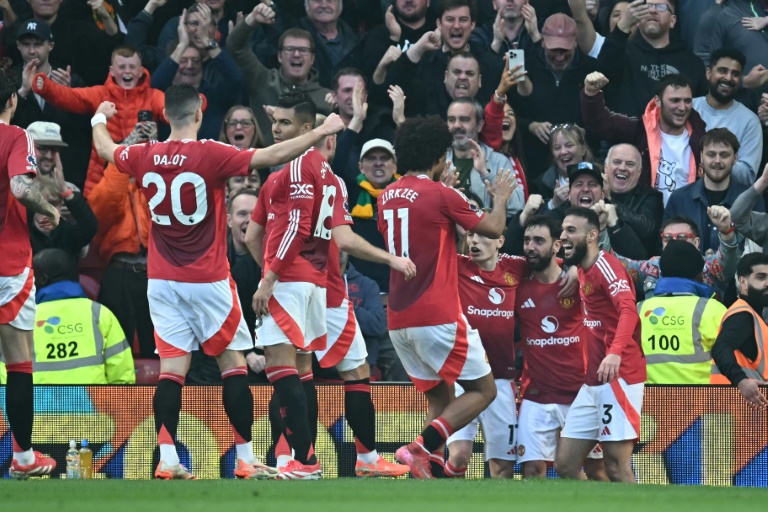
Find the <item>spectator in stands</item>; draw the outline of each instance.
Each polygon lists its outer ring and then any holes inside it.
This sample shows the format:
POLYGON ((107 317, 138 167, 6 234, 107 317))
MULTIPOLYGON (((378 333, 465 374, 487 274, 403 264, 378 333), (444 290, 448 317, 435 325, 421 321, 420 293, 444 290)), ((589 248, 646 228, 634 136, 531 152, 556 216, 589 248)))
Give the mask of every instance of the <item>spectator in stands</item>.
POLYGON ((768 256, 760 253, 752 253, 744 256, 739 263, 737 272, 740 295, 738 300, 729 308, 724 318, 719 334, 712 348, 713 362, 710 381, 713 384, 730 384, 736 386, 741 394, 753 409, 767 409, 768 401, 758 386, 768 381, 768 367, 764 364, 767 351, 768 327, 760 314, 768 305, 768 256))
POLYGON ((573 19, 561 13, 548 17, 543 27, 541 46, 537 45, 525 54, 525 68, 531 81, 534 85, 533 92, 529 97, 522 99, 513 94, 511 101, 518 116, 518 124, 523 136, 526 153, 528 181, 534 189, 550 163, 550 140, 553 126, 564 124, 576 124, 584 126, 578 100, 579 88, 585 77, 597 68, 596 60, 581 53, 576 44, 576 26, 573 19))
MULTIPOLYGON (((226 41, 229 31, 229 23, 236 21, 236 11, 227 5, 227 0, 195 0, 195 3, 188 9, 187 14, 191 13, 199 7, 207 8, 210 13, 210 17, 215 28, 215 36, 213 39, 220 45, 222 49, 226 47, 226 41)), ((164 26, 158 38, 158 45, 161 49, 166 48, 170 45, 177 36, 179 26, 184 15, 171 18, 164 26)), ((193 17, 184 18, 184 25, 189 24, 190 29, 202 28, 202 23, 193 17)))
MULTIPOLYGON (((17 18, 16 14, 9 0, 4 0, 6 1, 0 2, 0 11, 2 14, 2 21, 0 21, 0 36, 2 33, 2 29, 6 27, 10 26, 14 24, 17 18)), ((5 55, 2 55, 2 43, 0 40, 0 59, 5 55)))
POLYGON ((351 60, 351 54, 357 43, 357 35, 347 23, 340 18, 343 5, 342 0, 305 0, 306 17, 299 19, 299 27, 310 33, 314 41, 315 56, 319 73, 319 83, 325 87, 331 86, 332 79, 337 70, 353 64, 351 60))
POLYGON ((342 251, 340 255, 340 261, 341 271, 347 283, 348 296, 353 305, 356 318, 366 342, 366 348, 368 353, 367 362, 372 366, 378 366, 384 381, 408 381, 408 378, 396 353, 388 334, 386 311, 382 304, 381 292, 375 281, 358 272, 352 264, 348 262, 348 255, 342 251))
POLYGON ((288 92, 296 90, 309 94, 321 114, 329 114, 331 109, 324 99, 330 90, 319 85, 318 72, 313 66, 315 59, 315 42, 307 31, 296 29, 289 29, 280 36, 278 59, 280 63, 280 69, 269 69, 258 59, 249 45, 250 35, 257 24, 269 24, 274 18, 274 12, 264 4, 259 3, 245 18, 244 22, 236 24, 228 38, 228 50, 235 61, 241 68, 244 76, 250 105, 258 121, 260 131, 263 135, 267 144, 272 144, 271 121, 263 108, 264 105, 276 105, 280 96, 288 92))
POLYGON ((65 181, 63 165, 56 149, 64 143, 61 138, 58 126, 52 123, 34 122, 27 129, 35 144, 35 150, 38 166, 40 185, 44 197, 62 213, 61 223, 53 229, 46 217, 28 210, 27 215, 33 252, 35 254, 47 248, 61 249, 75 262, 79 261, 81 252, 92 240, 96 234, 98 226, 97 219, 80 192, 73 189, 73 185, 65 181))
POLYGON ((542 38, 538 30, 536 12, 533 6, 529 4, 528 0, 493 0, 493 7, 496 12, 496 17, 474 30, 470 39, 470 44, 475 44, 486 48, 490 47, 496 54, 503 54, 513 49, 522 49, 527 52, 542 38))
MULTIPOLYGON (((217 140, 234 146, 239 149, 256 148, 266 147, 261 133, 258 127, 254 113, 250 108, 242 105, 235 105, 226 113, 217 140)), ((248 177, 242 176, 232 177, 227 180, 227 197, 231 200, 234 194, 242 188, 247 188, 259 192, 262 182, 259 170, 254 169, 248 177)))
MULTIPOLYGON (((446 160, 452 162, 458 172, 459 187, 463 188, 474 193, 482 199, 483 204, 490 204, 492 199, 485 182, 494 182, 498 173, 513 169, 513 164, 506 156, 495 151, 485 144, 479 141, 479 134, 483 127, 484 121, 484 113, 482 105, 473 99, 464 97, 454 100, 449 106, 447 116, 448 127, 453 137, 452 147, 448 149, 446 160)), ((506 209, 508 217, 522 210, 525 201, 522 187, 518 187, 508 201, 506 209)))
POLYGON ((261 276, 261 269, 250 254, 245 243, 245 235, 250 219, 251 213, 255 207, 258 195, 257 191, 247 188, 241 188, 230 200, 227 205, 227 224, 229 229, 228 246, 228 257, 231 275, 237 286, 237 291, 240 298, 241 308, 250 333, 254 333, 256 322, 256 316, 251 305, 251 300, 258 287, 261 276))
POLYGON ((586 77, 581 95, 581 102, 587 134, 592 134, 613 144, 622 142, 635 144, 643 156, 643 165, 640 181, 660 191, 664 196, 665 203, 674 190, 694 181, 697 177, 701 147, 700 140, 705 132, 705 124, 696 111, 692 109, 692 85, 684 75, 668 74, 658 82, 657 94, 648 104, 642 118, 632 118, 611 112, 606 106, 602 90, 609 80, 601 73, 593 73, 586 77))
POLYGON ((618 218, 617 229, 623 229, 632 230, 642 242, 646 251, 649 256, 658 254, 658 234, 664 209, 662 193, 639 181, 641 173, 642 159, 640 153, 635 146, 628 144, 618 144, 611 147, 608 152, 605 163, 605 175, 604 196, 613 204, 618 218))
POLYGON ((362 38, 360 54, 365 58, 358 59, 360 67, 367 77, 371 77, 377 65, 392 45, 401 51, 406 50, 423 36, 426 32, 434 31, 436 27, 434 19, 427 16, 429 0, 395 0, 387 10, 385 16, 385 23, 374 27, 362 38))
POLYGON ((743 191, 736 199, 730 209, 733 223, 738 233, 753 241, 762 247, 763 253, 768 253, 768 214, 764 213, 763 193, 768 189, 768 165, 766 165, 761 174, 752 186, 743 191))
MULTIPOLYGON (((664 219, 682 216, 693 219, 697 224, 701 233, 700 251, 703 255, 710 251, 714 252, 719 244, 717 238, 717 226, 706 216, 709 206, 720 205, 730 208, 741 193, 750 188, 750 182, 745 183, 737 179, 732 173, 739 154, 740 145, 735 135, 726 128, 715 128, 707 132, 701 139, 701 166, 703 170, 703 177, 695 182, 679 189, 672 193, 664 211, 664 219)), ((764 211, 763 204, 754 206, 757 211, 764 211)))
MULTIPOLYGON (((470 51, 479 63, 480 74, 489 77, 499 76, 503 67, 503 62, 498 55, 479 45, 469 45, 469 39, 474 28, 477 15, 477 7, 474 0, 443 0, 436 30, 425 34, 416 44, 412 44, 389 68, 386 80, 389 85, 399 85, 408 74, 413 74, 414 78, 424 82, 428 94, 442 89, 450 57, 455 54, 470 51)), ((493 93, 494 81, 489 79, 484 86, 480 85, 477 99, 483 103, 487 102, 493 93)), ((408 90, 404 89, 405 95, 409 96, 408 90)), ((412 100, 417 99, 411 95, 412 100)))
MULTIPOLYGON (((577 27, 577 40, 578 46, 582 52, 594 58, 598 57, 605 41, 605 37, 596 31, 593 16, 588 12, 586 0, 567 0, 573 14, 572 15, 577 27)), ((629 6, 629 2, 625 1, 618 1, 611 4, 607 25, 609 29, 605 32, 609 33, 613 31, 624 12, 629 6)), ((632 34, 636 30, 636 26, 632 30, 632 34)))
POLYGON ((693 93, 697 96, 705 94, 707 89, 704 66, 686 46, 684 42, 672 40, 670 32, 677 22, 675 14, 676 0, 633 0, 617 25, 618 30, 614 30, 607 36, 598 57, 599 69, 613 83, 608 102, 613 110, 631 116, 641 116, 646 110, 646 105, 654 96, 660 80, 670 74, 681 74, 687 76, 693 93), (639 36, 629 39, 631 28, 639 24, 639 36))
POLYGON ((213 37, 215 33, 215 26, 211 20, 211 13, 206 4, 196 4, 197 10, 191 9, 186 13, 186 22, 178 25, 178 41, 175 48, 151 75, 151 87, 165 92, 171 85, 185 84, 194 86, 207 100, 207 108, 198 135, 199 139, 215 139, 227 111, 242 94, 243 74, 238 66, 226 50, 220 48, 213 37), (187 27, 192 22, 201 24, 194 34, 187 27))
POLYGON ((661 274, 665 276, 658 280, 653 297, 637 304, 642 332, 642 347, 646 358, 647 384, 684 385, 701 385, 709 383, 711 364, 710 351, 715 341, 721 321, 726 311, 725 306, 713 298, 714 289, 699 281, 704 265, 703 257, 693 245, 683 241, 671 240, 663 251, 659 261, 661 274))
POLYGON ((129 341, 138 338, 140 358, 156 358, 155 351, 154 329, 150 315, 147 297, 147 259, 148 237, 151 222, 147 200, 131 177, 118 171, 114 165, 108 165, 104 172, 104 177, 94 188, 89 198, 90 204, 99 221, 99 229, 94 244, 98 251, 100 261, 107 265, 102 281, 98 301, 114 312, 129 341))
MULTIPOLYGON (((50 27, 56 47, 51 51, 50 60, 53 66, 64 69, 68 66, 76 73, 82 77, 86 84, 93 85, 101 83, 106 72, 110 53, 121 44, 123 36, 101 1, 89 3, 94 15, 105 25, 105 31, 100 30, 91 20, 60 18, 59 11, 63 0, 28 0, 34 21, 42 21, 50 27)), ((8 33, 4 34, 6 47, 10 49, 14 45, 13 40, 19 28, 15 24, 8 28, 8 33)))
POLYGON ((733 168, 733 176, 747 185, 755 181, 763 150, 762 129, 758 117, 741 103, 734 99, 739 89, 745 62, 744 54, 732 48, 721 48, 712 53, 711 62, 707 67, 706 75, 709 83, 709 91, 707 95, 693 99, 693 106, 706 124, 707 129, 726 128, 735 135, 740 145, 738 159, 733 168))
MULTIPOLYGON (((107 126, 113 139, 122 142, 136 129, 140 111, 150 111, 155 121, 164 120, 164 92, 150 88, 150 77, 148 71, 142 67, 139 53, 135 48, 121 47, 114 50, 109 74, 104 85, 78 89, 73 89, 57 84, 44 73, 37 73, 33 83, 33 91, 55 106, 69 112, 92 115, 103 101, 114 102, 118 112, 109 121, 107 126)), ((92 189, 101 179, 106 162, 100 159, 93 148, 83 195, 88 197, 92 189)))
POLYGON ((23 60, 9 72, 20 85, 17 92, 18 104, 13 120, 14 124, 24 128, 36 121, 45 121, 57 124, 66 135, 71 144, 66 147, 61 147, 61 158, 67 169, 67 179, 82 188, 84 184, 89 161, 91 140, 88 117, 69 113, 57 108, 32 91, 34 76, 39 73, 49 74, 50 79, 63 86, 78 88, 86 85, 77 74, 71 72, 70 66, 54 69, 49 62, 49 56, 55 45, 49 26, 44 21, 30 21, 20 25, 16 46, 23 60))
POLYGON ((714 51, 724 47, 737 49, 745 55, 746 61, 742 68, 750 71, 744 78, 744 86, 748 88, 756 88, 768 82, 768 74, 765 70, 768 66, 768 40, 765 30, 768 25, 768 6, 760 0, 728 0, 711 7, 704 15, 701 28, 697 30, 694 42, 694 52, 706 64, 712 64, 711 57, 714 51))
POLYGON ((568 168, 581 162, 593 160, 592 152, 586 141, 585 129, 573 124, 561 124, 551 127, 549 138, 549 144, 552 160, 552 164, 537 182, 532 183, 533 189, 544 197, 549 199, 548 208, 553 209, 559 207, 568 201, 569 189, 568 168))
MULTIPOLYGON (((722 206, 713 206, 708 211, 708 216, 714 224, 718 227, 720 244, 716 254, 705 256, 705 265, 701 280, 704 284, 714 287, 720 297, 724 297, 724 291, 734 275, 738 261, 741 256, 735 231, 731 229, 731 220, 729 210, 722 206)), ((655 256, 649 259, 640 261, 627 258, 617 251, 616 256, 628 270, 635 283, 639 295, 641 289, 646 299, 653 296, 658 279, 662 276, 660 271, 659 256, 655 256)), ((662 251, 671 240, 685 241, 692 244, 698 249, 701 243, 700 232, 697 224, 693 220, 683 217, 672 217, 662 223, 661 231, 662 251)))
POLYGON ((357 171, 361 148, 364 142, 375 138, 393 141, 396 126, 392 117, 392 109, 387 109, 367 103, 367 87, 365 79, 361 71, 355 68, 342 68, 334 76, 331 84, 333 103, 337 105, 337 111, 348 128, 338 134, 336 153, 331 166, 337 174, 343 174, 345 168, 353 172, 357 171))
POLYGON ((33 257, 37 309, 35 314, 33 376, 34 384, 71 384, 88 385, 111 384, 135 384, 135 372, 130 346, 116 318, 109 309, 88 299, 78 280, 76 265, 63 250, 56 249, 45 249, 33 257))

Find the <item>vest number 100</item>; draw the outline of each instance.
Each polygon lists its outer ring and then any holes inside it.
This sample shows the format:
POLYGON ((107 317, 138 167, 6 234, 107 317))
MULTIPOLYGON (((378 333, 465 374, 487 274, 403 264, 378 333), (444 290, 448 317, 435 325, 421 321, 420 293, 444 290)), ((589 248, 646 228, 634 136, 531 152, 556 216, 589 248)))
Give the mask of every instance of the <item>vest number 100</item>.
MULTIPOLYGON (((676 351, 680 349, 680 344, 678 336, 674 335, 668 337, 665 335, 660 335, 658 341, 658 350, 670 350, 676 351)), ((651 335, 648 339, 651 345, 651 350, 657 350, 656 339, 656 335, 651 335)))

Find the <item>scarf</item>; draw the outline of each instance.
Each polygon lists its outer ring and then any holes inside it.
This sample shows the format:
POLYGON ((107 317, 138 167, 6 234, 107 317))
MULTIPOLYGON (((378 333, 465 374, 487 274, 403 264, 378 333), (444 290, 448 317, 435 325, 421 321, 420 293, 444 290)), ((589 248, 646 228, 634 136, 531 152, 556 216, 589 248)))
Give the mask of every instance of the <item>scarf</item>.
MULTIPOLYGON (((364 174, 360 173, 357 178, 357 183, 361 189, 358 196, 357 203, 353 208, 351 212, 352 217, 364 219, 371 219, 374 213, 373 206, 373 201, 378 199, 379 196, 384 189, 377 189, 366 179, 364 174)), ((393 183, 402 177, 396 173, 390 183, 393 183)))

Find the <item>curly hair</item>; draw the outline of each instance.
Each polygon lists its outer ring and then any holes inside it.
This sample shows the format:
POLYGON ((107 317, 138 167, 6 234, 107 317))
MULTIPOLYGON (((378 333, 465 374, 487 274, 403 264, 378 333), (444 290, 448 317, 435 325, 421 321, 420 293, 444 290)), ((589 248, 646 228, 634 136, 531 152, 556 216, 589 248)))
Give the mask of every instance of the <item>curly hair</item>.
POLYGON ((453 140, 446 123, 440 116, 433 116, 409 118, 399 126, 396 132, 394 146, 397 157, 398 173, 403 174, 411 171, 422 172, 429 171, 445 155, 453 140))

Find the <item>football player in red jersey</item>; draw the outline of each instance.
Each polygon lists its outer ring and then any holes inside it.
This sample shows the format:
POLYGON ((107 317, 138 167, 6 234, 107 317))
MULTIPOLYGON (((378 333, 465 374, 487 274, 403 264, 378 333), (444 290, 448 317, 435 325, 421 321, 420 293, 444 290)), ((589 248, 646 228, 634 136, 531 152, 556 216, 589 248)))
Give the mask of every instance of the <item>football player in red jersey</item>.
POLYGON ((395 138, 395 150, 403 177, 386 188, 378 197, 378 225, 390 253, 413 259, 420 273, 408 282, 399 274, 391 273, 388 306, 388 324, 391 338, 404 367, 418 389, 426 394, 429 405, 426 428, 415 441, 397 450, 396 459, 410 467, 415 478, 433 478, 430 467, 430 453, 438 449, 454 431, 465 426, 491 403, 496 395, 496 387, 477 331, 469 327, 463 314, 458 291, 458 276, 455 251, 455 227, 457 223, 466 229, 494 239, 502 235, 506 220, 506 202, 517 185, 511 171, 498 174, 492 190, 495 208, 488 214, 473 210, 462 193, 437 181, 446 169, 446 150, 453 142, 444 120, 436 116, 409 119, 399 126, 395 138), (458 381, 466 392, 454 400, 452 385, 458 381))
POLYGON ((224 195, 226 182, 230 177, 250 174, 251 169, 278 164, 296 156, 343 126, 338 116, 330 116, 324 125, 296 139, 261 150, 242 150, 210 140, 196 141, 202 118, 202 100, 193 87, 182 85, 169 88, 165 95, 165 114, 171 125, 171 135, 167 141, 123 147, 113 142, 106 128, 106 120, 117 112, 113 103, 103 102, 92 119, 94 145, 99 155, 136 179, 149 202, 153 225, 150 234, 148 258, 148 296, 161 363, 161 373, 153 402, 160 455, 155 477, 162 479, 188 479, 195 478, 179 462, 175 441, 182 401, 182 389, 191 359, 190 351, 199 348, 217 358, 224 382, 222 400, 233 430, 238 461, 235 476, 242 478, 272 478, 278 476, 277 470, 265 466, 254 456, 252 448, 253 401, 247 380, 247 367, 242 351, 251 348, 252 342, 243 318, 226 256, 226 213, 224 195))
POLYGON ((599 217, 593 210, 576 207, 568 210, 562 224, 561 238, 566 264, 577 265, 587 336, 587 367, 585 381, 569 410, 557 449, 555 467, 561 477, 579 479, 586 478, 581 470, 582 462, 598 440, 602 443, 606 471, 611 481, 636 482, 631 466, 631 456, 635 442, 640 436, 640 418, 646 372, 645 359, 641 349, 640 322, 636 307, 634 286, 626 270, 615 257, 598 248, 599 217))
POLYGON ((5 407, 13 441, 13 457, 9 470, 11 478, 22 479, 51 473, 56 466, 56 461, 33 450, 31 440, 34 420, 32 364, 33 350, 33 331, 35 319, 35 291, 32 267, 32 255, 26 208, 46 216, 53 229, 59 224, 59 211, 44 199, 33 180, 36 174, 35 147, 31 137, 25 130, 10 124, 18 103, 14 81, 0 69, 0 169, 0 245, 3 251, 3 262, 0 266, 0 346, 6 362, 7 376, 5 407))
MULTIPOLYGON (((584 382, 586 369, 586 329, 579 296, 575 293, 571 295, 561 294, 561 281, 564 273, 556 258, 562 244, 559 239, 561 223, 551 215, 538 215, 528 219, 524 227, 523 249, 530 273, 520 284, 517 290, 515 311, 524 360, 521 391, 522 399, 518 420, 517 441, 517 461, 522 464, 523 478, 542 478, 546 476, 547 465, 554 462, 558 436, 570 406, 584 382)), ((602 451, 598 444, 584 463, 587 476, 594 480, 607 480, 602 463, 602 451)))

